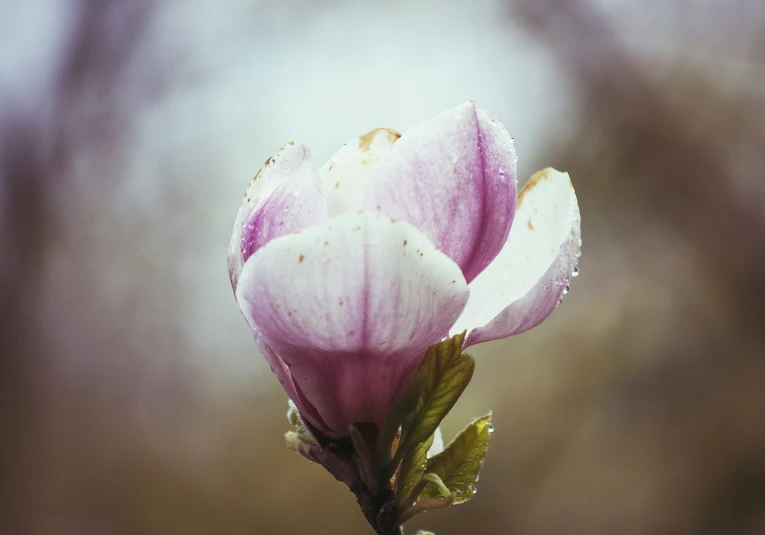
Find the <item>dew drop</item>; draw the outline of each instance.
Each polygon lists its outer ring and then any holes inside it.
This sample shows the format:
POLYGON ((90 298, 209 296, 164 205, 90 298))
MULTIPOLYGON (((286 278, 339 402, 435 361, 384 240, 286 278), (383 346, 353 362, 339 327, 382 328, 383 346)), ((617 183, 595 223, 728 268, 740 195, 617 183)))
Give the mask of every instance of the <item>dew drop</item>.
POLYGON ((577 277, 579 274, 579 268, 577 267, 575 267, 573 271, 571 276, 573 277, 577 277))
POLYGON ((490 434, 494 432, 494 428, 491 424, 488 429, 488 431, 490 434))
POLYGON ((565 295, 570 291, 570 287, 568 286, 566 286, 563 291, 563 295, 565 295))

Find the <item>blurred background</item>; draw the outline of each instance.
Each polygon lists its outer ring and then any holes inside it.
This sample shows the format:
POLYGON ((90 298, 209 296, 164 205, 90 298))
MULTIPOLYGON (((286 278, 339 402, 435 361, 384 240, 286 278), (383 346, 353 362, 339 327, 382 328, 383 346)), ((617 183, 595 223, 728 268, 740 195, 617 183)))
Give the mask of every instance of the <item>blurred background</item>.
POLYGON ((493 409, 496 430, 476 498, 467 505, 418 517, 409 528, 427 527, 439 534, 765 534, 765 4, 756 0, 543 0, 387 1, 315 0, 143 1, 5 0, 0 19, 0 389, 3 534, 362 534, 371 532, 348 491, 322 470, 284 448, 286 396, 260 356, 231 294, 226 267, 227 245, 242 193, 262 162, 290 139, 306 142, 320 165, 344 142, 376 126, 401 130, 472 98, 503 121, 517 142, 520 181, 550 165, 571 173, 584 217, 581 274, 564 302, 546 323, 525 335, 476 347, 477 377, 444 426, 449 439, 472 417, 493 409))

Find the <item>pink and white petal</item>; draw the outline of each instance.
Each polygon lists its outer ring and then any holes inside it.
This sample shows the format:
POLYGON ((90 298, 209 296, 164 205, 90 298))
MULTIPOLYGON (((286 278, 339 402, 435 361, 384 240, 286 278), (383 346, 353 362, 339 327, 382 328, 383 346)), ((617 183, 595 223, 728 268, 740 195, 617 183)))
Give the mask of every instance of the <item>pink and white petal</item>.
POLYGON ((432 244, 429 239, 407 222, 395 222, 380 213, 341 214, 297 234, 274 239, 251 257, 244 266, 236 293, 242 312, 250 325, 284 360, 297 386, 331 429, 340 434, 347 434, 347 426, 355 420, 381 424, 393 400, 409 383, 428 347, 445 337, 467 302, 469 290, 458 266, 432 244))
POLYGON ((519 196, 516 218, 506 245, 489 267, 470 284, 471 294, 470 301, 452 330, 452 334, 469 330, 465 346, 518 334, 534 327, 546 319, 559 303, 577 266, 581 246, 580 215, 577 199, 568 174, 551 169, 546 169, 534 175, 519 196))
POLYGON ((382 212, 390 217, 408 221, 427 235, 434 243, 460 266, 469 283, 497 256, 506 240, 514 217, 517 189, 515 152, 512 139, 502 124, 472 102, 468 102, 409 129, 370 172, 365 197, 365 208, 382 212))
POLYGON ((319 171, 327 201, 329 217, 348 212, 356 212, 362 209, 366 182, 371 168, 386 154, 401 135, 393 130, 385 128, 378 128, 350 141, 334 154, 326 164, 319 171))
POLYGON ((321 192, 321 183, 309 150, 301 143, 292 142, 282 148, 272 157, 267 160, 252 180, 245 194, 234 225, 228 256, 229 275, 234 291, 244 263, 251 255, 273 238, 294 232, 326 219, 326 203, 321 192))
POLYGON ((307 401, 302 393, 294 382, 292 376, 288 367, 281 357, 266 343, 259 339, 258 333, 254 333, 257 346, 259 350, 289 397, 295 404, 303 417, 307 419, 312 425, 329 437, 333 438, 337 438, 331 430, 321 418, 315 408, 307 401))

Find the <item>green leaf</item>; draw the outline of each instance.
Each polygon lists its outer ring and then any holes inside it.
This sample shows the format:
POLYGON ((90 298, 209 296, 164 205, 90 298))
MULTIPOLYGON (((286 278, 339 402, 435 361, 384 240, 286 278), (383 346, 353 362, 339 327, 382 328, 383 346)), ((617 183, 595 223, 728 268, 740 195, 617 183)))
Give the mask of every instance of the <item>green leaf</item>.
POLYGON ((423 512, 446 508, 453 504, 455 498, 453 494, 447 497, 425 498, 418 501, 410 507, 405 508, 400 511, 397 523, 400 525, 406 522, 413 517, 423 512))
POLYGON ((410 389, 418 391, 417 400, 412 409, 403 417, 401 436, 393 465, 395 467, 407 451, 430 438, 443 419, 453 407, 471 380, 475 365, 472 357, 461 352, 465 336, 465 332, 432 346, 427 350, 410 389))
POLYGON ((399 463, 392 464, 392 448, 400 429, 405 416, 415 409, 424 380, 424 378, 416 375, 409 387, 400 395, 396 398, 383 423, 375 453, 375 463, 383 472, 388 471, 383 478, 389 479, 399 463))
MULTIPOLYGON (((472 422, 443 452, 428 460, 426 472, 438 475, 446 486, 455 495, 454 503, 458 504, 469 500, 475 492, 475 484, 488 449, 492 429, 491 424, 491 413, 472 422)), ((437 488, 429 485, 420 495, 422 499, 437 497, 441 495, 437 488)))
POLYGON ((431 434, 430 438, 411 449, 404 455, 396 482, 395 503, 398 508, 402 506, 424 474, 427 461, 427 453, 432 445, 434 437, 431 434))

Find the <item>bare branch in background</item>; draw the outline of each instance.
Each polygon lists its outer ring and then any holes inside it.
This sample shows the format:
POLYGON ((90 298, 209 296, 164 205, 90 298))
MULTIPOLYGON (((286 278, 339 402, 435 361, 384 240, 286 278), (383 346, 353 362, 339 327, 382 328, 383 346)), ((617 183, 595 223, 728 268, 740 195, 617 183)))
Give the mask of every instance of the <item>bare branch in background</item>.
POLYGON ((34 454, 39 445, 35 439, 45 385, 38 376, 48 357, 40 342, 39 330, 44 328, 39 319, 40 285, 48 250, 57 232, 56 193, 65 190, 71 156, 71 137, 85 126, 98 129, 99 123, 74 114, 84 86, 95 86, 106 99, 116 78, 140 38, 150 12, 148 4, 93 0, 82 3, 53 92, 49 96, 54 114, 49 122, 37 116, 27 116, 7 111, 0 123, 0 175, 3 181, 2 207, 0 213, 2 268, 0 272, 0 376, 2 383, 0 390, 4 436, 2 457, 5 464, 4 477, 6 485, 14 490, 6 496, 10 499, 3 522, 8 532, 25 532, 24 522, 35 509, 40 489, 34 487, 43 461, 34 454), (118 42, 113 38, 118 28, 118 42))
MULTIPOLYGON (((742 203, 741 194, 734 186, 736 178, 752 183, 760 180, 761 176, 736 177, 737 172, 752 173, 726 167, 723 156, 733 137, 749 135, 765 142, 761 114, 748 113, 754 103, 743 100, 728 100, 704 80, 691 80, 689 90, 706 83, 707 94, 683 93, 682 98, 693 100, 686 109, 675 105, 678 95, 671 85, 683 82, 676 74, 683 74, 681 66, 658 84, 646 74, 648 67, 627 50, 605 19, 586 0, 513 0, 509 3, 539 38, 548 43, 581 91, 587 127, 578 136, 584 146, 592 135, 603 142, 598 158, 627 191, 636 191, 653 213, 681 229, 696 244, 708 267, 728 284, 731 296, 747 296, 738 302, 742 321, 751 321, 753 329, 759 331, 765 312, 765 247, 754 246, 765 233, 765 223, 760 202, 742 203), (701 118, 712 113, 721 114, 723 119, 710 132, 701 118)), ((758 170, 765 165, 760 152, 758 170)))
MULTIPOLYGON (((613 197, 633 199, 640 217, 658 217, 661 227, 678 229, 694 249, 715 290, 728 297, 723 313, 735 327, 722 334, 706 332, 677 333, 670 350, 658 363, 626 378, 619 386, 616 398, 626 403, 624 419, 636 422, 628 427, 652 452, 684 459, 680 472, 700 481, 695 497, 684 504, 679 500, 659 525, 670 534, 684 527, 694 533, 759 533, 763 526, 762 513, 765 508, 765 474, 762 470, 763 425, 747 419, 738 421, 722 416, 728 409, 740 415, 762 411, 765 400, 749 378, 764 378, 762 325, 765 319, 765 249, 762 245, 765 228, 761 182, 765 161, 762 150, 750 150, 765 145, 765 128, 762 115, 751 111, 762 105, 762 96, 679 63, 669 63, 664 72, 656 63, 642 61, 622 42, 612 26, 587 0, 514 0, 510 3, 535 35, 550 46, 579 89, 583 104, 581 115, 585 120, 577 134, 577 146, 565 147, 560 159, 581 169, 572 176, 597 175, 613 197), (734 158, 740 147, 744 148, 741 159, 734 158), (649 400, 658 409, 645 408, 649 400)), ((754 46, 746 51, 753 66, 760 59, 754 46)), ((619 434, 618 424, 604 430, 604 437, 619 434)), ((642 347, 628 347, 624 350, 642 354, 642 347)), ((669 280, 679 280, 679 273, 666 273, 669 280)))

